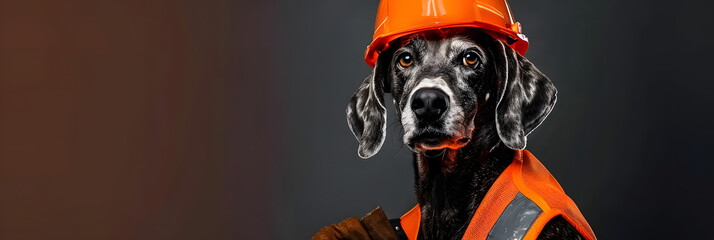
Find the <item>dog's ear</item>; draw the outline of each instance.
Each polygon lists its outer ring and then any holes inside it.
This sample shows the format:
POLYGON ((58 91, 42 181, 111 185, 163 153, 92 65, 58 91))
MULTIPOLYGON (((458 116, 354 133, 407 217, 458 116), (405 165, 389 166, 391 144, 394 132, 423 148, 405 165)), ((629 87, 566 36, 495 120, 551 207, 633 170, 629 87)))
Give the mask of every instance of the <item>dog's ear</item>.
POLYGON ((502 142, 508 147, 515 150, 520 150, 526 147, 527 135, 540 125, 551 111, 556 102, 557 96, 557 90, 551 81, 530 62, 509 47, 501 43, 503 54, 494 54, 503 56, 502 61, 497 62, 504 69, 499 69, 500 79, 498 90, 500 95, 496 107, 496 122, 498 134, 502 142))
POLYGON ((383 98, 387 76, 386 76, 391 54, 383 52, 379 57, 371 74, 367 76, 352 97, 347 107, 346 111, 348 124, 352 132, 359 142, 358 155, 362 158, 366 159, 376 154, 382 146, 386 136, 386 121, 387 116, 383 98))

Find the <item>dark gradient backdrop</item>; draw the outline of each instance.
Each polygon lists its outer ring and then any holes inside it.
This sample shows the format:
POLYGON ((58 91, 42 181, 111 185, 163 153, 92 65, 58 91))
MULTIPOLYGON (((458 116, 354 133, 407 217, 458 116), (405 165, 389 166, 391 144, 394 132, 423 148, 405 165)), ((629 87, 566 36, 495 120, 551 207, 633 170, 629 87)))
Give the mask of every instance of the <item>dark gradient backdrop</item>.
MULTIPOLYGON (((413 206, 411 155, 399 140, 400 127, 391 111, 389 133, 381 152, 368 161, 357 158, 357 143, 346 125, 344 106, 369 69, 362 59, 365 46, 370 42, 378 0, 255 1, 103 1, 89 0, 53 1, 11 0, 0 2, 0 239, 308 239, 323 225, 335 223, 349 216, 361 216, 380 204, 393 219, 413 206)), ((510 5, 532 43, 526 56, 554 81, 560 91, 558 104, 543 125, 531 135, 528 147, 552 172, 575 201, 601 239, 690 239, 710 236, 713 211, 711 138, 714 36, 714 7, 707 1, 623 1, 513 0, 510 5)))

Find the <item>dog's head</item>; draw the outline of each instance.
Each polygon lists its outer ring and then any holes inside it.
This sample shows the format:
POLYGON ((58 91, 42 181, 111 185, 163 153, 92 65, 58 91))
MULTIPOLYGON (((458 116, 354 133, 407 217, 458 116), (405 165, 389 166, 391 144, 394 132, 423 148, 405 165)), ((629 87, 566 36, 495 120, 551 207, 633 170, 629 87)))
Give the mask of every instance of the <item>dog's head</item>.
POLYGON ((494 125, 499 140, 494 144, 503 144, 512 149, 525 149, 527 135, 537 127, 550 112, 556 101, 556 89, 548 78, 534 67, 530 62, 502 42, 482 32, 465 29, 449 29, 421 33, 398 40, 391 47, 380 54, 372 73, 364 81, 353 96, 347 108, 347 118, 350 128, 360 143, 358 153, 361 158, 370 158, 381 148, 386 135, 386 112, 383 93, 391 92, 396 110, 404 130, 403 142, 414 151, 423 151, 462 148, 468 144, 486 124, 494 125))

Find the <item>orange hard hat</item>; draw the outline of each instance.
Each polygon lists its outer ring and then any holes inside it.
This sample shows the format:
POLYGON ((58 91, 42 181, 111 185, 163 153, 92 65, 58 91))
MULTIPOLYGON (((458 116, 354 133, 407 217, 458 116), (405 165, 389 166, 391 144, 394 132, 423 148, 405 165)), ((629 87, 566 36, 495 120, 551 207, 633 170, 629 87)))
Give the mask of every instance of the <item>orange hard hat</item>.
POLYGON ((373 68, 380 52, 388 48, 391 41, 403 36, 418 32, 429 30, 456 27, 473 27, 485 30, 490 34, 499 34, 498 39, 505 40, 506 44, 522 55, 526 52, 528 45, 528 38, 522 33, 520 23, 514 21, 509 6, 505 0, 423 0, 419 1, 411 0, 382 0, 379 5, 372 42, 367 48, 365 55, 365 61, 373 68))

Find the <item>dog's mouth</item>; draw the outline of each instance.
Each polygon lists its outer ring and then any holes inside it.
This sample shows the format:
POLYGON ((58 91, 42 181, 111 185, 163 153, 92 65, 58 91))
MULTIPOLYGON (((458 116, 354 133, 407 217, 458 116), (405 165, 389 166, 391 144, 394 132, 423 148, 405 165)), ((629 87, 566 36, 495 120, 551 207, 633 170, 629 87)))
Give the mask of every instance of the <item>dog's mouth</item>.
POLYGON ((432 127, 419 128, 410 138, 405 139, 408 146, 419 155, 420 166, 422 166, 420 171, 431 171, 428 169, 439 169, 444 173, 448 173, 453 171, 456 165, 457 155, 460 149, 466 146, 470 141, 471 134, 473 130, 461 132, 445 131, 441 129, 437 129, 432 127))
POLYGON ((455 166, 457 161, 456 154, 459 148, 463 147, 469 142, 468 138, 460 137, 462 138, 445 136, 438 137, 430 136, 428 137, 421 137, 416 139, 415 146, 415 150, 422 156, 418 158, 424 168, 424 170, 427 171, 439 169, 445 174, 453 172, 455 166))
POLYGON ((440 150, 442 153, 444 149, 459 149, 465 146, 470 141, 470 137, 449 135, 441 133, 435 132, 428 132, 417 135, 413 137, 411 142, 409 145, 414 149, 428 155, 438 155, 440 150))

